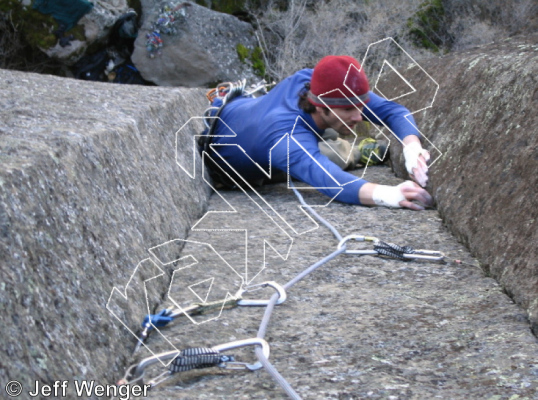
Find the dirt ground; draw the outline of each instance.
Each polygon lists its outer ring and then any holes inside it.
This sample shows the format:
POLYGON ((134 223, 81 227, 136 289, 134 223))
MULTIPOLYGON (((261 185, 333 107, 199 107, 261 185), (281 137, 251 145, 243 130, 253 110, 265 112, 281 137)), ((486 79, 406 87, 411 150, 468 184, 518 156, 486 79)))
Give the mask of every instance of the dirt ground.
MULTIPOLYGON (((286 302, 275 307, 265 338, 270 346, 270 361, 302 399, 389 399, 393 400, 452 399, 522 400, 538 399, 538 340, 531 332, 525 312, 511 301, 494 280, 484 274, 477 260, 448 232, 434 208, 422 212, 361 207, 332 203, 318 209, 319 214, 334 226, 342 236, 353 234, 373 236, 385 241, 420 249, 438 250, 446 255, 445 262, 427 261, 403 261, 372 256, 342 254, 319 268, 288 290, 286 302)), ((257 194, 233 191, 211 196, 210 211, 230 211, 211 215, 191 231, 176 268, 187 260, 198 264, 176 271, 170 293, 162 307, 173 307, 172 299, 183 306, 193 302, 193 295, 186 287, 200 281, 209 301, 225 293, 235 293, 246 273, 248 281, 265 265, 253 282, 275 281, 282 285, 309 266, 336 250, 338 242, 325 226, 316 228, 299 208, 297 198, 284 184, 263 186, 257 194), (287 222, 277 226, 271 217, 267 203, 287 222), (285 260, 277 256, 270 246, 283 254, 289 253, 285 260), (261 209, 251 199, 267 201, 261 209)), ((177 374, 149 391, 149 399, 284 399, 289 397, 266 371, 231 370, 214 367, 177 374)), ((195 323, 182 316, 161 330, 163 336, 153 333, 146 344, 154 352, 191 347, 204 347, 255 337, 265 307, 236 307, 215 315, 194 317, 195 323)), ((387 167, 369 167, 367 177, 370 181, 390 184, 399 183, 387 167)), ((253 346, 228 352, 239 361, 256 362, 253 346)), ((308 202, 322 203, 327 200, 316 192, 303 191, 308 202)), ((250 298, 270 298, 272 290, 265 289, 244 295, 250 298)), ((133 358, 134 363, 152 354, 143 348, 133 358)), ((165 369, 159 365, 147 369, 147 378, 165 369)), ((348 248, 372 249, 372 245, 350 243, 348 248)))

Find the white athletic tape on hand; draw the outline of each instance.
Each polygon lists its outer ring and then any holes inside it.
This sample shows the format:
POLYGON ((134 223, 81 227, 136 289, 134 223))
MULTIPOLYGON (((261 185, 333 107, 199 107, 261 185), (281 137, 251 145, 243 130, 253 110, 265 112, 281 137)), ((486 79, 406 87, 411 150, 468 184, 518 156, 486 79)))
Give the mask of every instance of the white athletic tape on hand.
MULTIPOLYGON (((418 167, 418 160, 421 154, 427 162, 430 159, 429 152, 421 147, 421 143, 413 142, 403 147, 403 152, 405 160, 405 165, 407 170, 409 174, 413 174, 413 169, 418 167)), ((427 167, 426 169, 425 173, 427 171, 427 167)))
POLYGON ((413 175, 413 179, 419 183, 423 187, 425 187, 428 181, 428 169, 427 165, 423 163, 419 163, 419 158, 422 154, 422 156, 426 162, 429 161, 430 157, 429 152, 421 147, 420 143, 414 142, 404 146, 403 150, 405 161, 405 165, 407 170, 410 175, 413 175))
POLYGON ((377 206, 384 206, 394 208, 401 208, 399 203, 404 200, 406 200, 406 198, 403 194, 401 189, 405 187, 413 187, 416 185, 410 181, 406 181, 396 186, 377 185, 372 194, 373 200, 377 206))
POLYGON ((383 206, 395 208, 399 208, 402 207, 398 204, 402 201, 406 199, 398 186, 377 185, 372 194, 373 202, 378 206, 383 206))

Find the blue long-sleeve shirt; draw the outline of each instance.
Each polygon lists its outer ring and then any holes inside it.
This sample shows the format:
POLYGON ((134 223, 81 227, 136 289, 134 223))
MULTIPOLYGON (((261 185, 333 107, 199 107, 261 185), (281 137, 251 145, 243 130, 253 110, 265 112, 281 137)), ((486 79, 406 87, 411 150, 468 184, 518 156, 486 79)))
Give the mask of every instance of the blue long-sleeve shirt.
MULTIPOLYGON (((268 94, 257 98, 237 98, 223 108, 214 135, 212 148, 247 181, 252 182, 270 176, 274 170, 287 171, 292 177, 308 184, 338 201, 354 204, 360 204, 358 194, 359 190, 367 181, 344 171, 325 156, 320 153, 318 146, 323 131, 317 127, 312 117, 298 107, 299 94, 304 88, 305 83, 310 82, 313 69, 304 69, 287 78, 274 87, 268 94)), ((369 121, 380 125, 382 121, 401 139, 409 135, 419 135, 414 120, 406 108, 370 92, 370 99, 362 115, 369 121)), ((216 161, 227 170, 225 164, 215 156, 216 161)))

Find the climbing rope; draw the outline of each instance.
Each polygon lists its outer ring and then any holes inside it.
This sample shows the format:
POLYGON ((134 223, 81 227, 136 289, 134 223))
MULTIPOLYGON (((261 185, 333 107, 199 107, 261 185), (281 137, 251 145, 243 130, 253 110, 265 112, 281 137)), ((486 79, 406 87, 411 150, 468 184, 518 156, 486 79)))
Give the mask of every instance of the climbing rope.
MULTIPOLYGON (((155 387, 171 377, 174 374, 194 369, 217 367, 231 369, 247 369, 253 371, 264 367, 260 362, 253 364, 235 361, 235 357, 222 354, 230 350, 243 347, 254 346, 259 349, 262 355, 265 359, 269 358, 270 350, 269 345, 265 340, 258 338, 251 338, 231 342, 207 348, 191 348, 180 351, 174 350, 148 357, 136 364, 131 365, 127 370, 123 378, 118 381, 117 385, 128 385, 133 384, 142 385, 147 384, 151 387, 155 387), (167 370, 156 376, 148 379, 146 376, 148 368, 156 364, 164 364, 168 367, 167 370)), ((278 294, 274 296, 278 298, 278 294)))
MULTIPOLYGON (((151 387, 158 385, 175 373, 201 368, 217 367, 226 368, 244 368, 255 370, 263 367, 288 395, 292 400, 301 400, 301 398, 286 380, 269 361, 269 345, 264 339, 275 305, 283 303, 286 299, 286 291, 298 282, 323 265, 342 254, 384 256, 406 261, 413 259, 419 259, 433 261, 442 261, 445 255, 441 252, 428 250, 416 250, 408 246, 402 246, 381 241, 375 237, 356 235, 342 237, 338 231, 307 204, 290 180, 291 187, 303 207, 317 219, 320 223, 328 228, 339 242, 336 250, 327 256, 313 264, 282 286, 274 282, 266 282, 260 285, 273 287, 276 291, 269 300, 246 300, 241 297, 254 287, 241 288, 233 298, 220 302, 196 304, 185 309, 171 310, 163 310, 155 315, 147 315, 142 323, 143 331, 138 341, 138 347, 142 344, 152 329, 163 327, 180 315, 194 315, 195 313, 226 306, 264 306, 265 310, 257 334, 256 338, 233 342, 209 348, 195 348, 158 354, 130 367, 124 377, 118 384, 143 382, 146 367, 156 363, 172 360, 167 371, 149 381, 151 387), (258 363, 252 364, 242 363, 235 361, 234 357, 223 355, 223 351, 246 346, 254 346, 258 363), (373 249, 356 250, 347 248, 349 240, 361 242, 370 242, 374 244, 373 249)), ((234 87, 230 85, 227 90, 234 91, 234 87)))
MULTIPOLYGON (((319 215, 314 209, 307 205, 302 196, 297 190, 290 179, 290 186, 299 200, 302 206, 306 209, 322 224, 327 227, 340 242, 336 250, 328 256, 315 263, 288 282, 282 287, 287 290, 295 284, 321 266, 343 253, 354 254, 371 254, 369 253, 354 253, 347 250, 346 243, 351 238, 361 238, 380 243, 376 238, 367 237, 355 235, 343 238, 337 230, 328 222, 319 215)), ((256 354, 258 359, 265 369, 287 394, 292 400, 301 400, 301 398, 286 380, 269 361, 269 359, 260 351, 256 350, 256 354)), ((277 298, 274 294, 267 306, 258 331, 257 337, 263 339, 265 335, 277 298)), ((436 253, 433 256, 437 259, 445 256, 441 253, 422 250, 429 253, 436 253)), ((396 251, 395 248, 402 250, 406 253, 407 248, 393 245, 392 251, 396 251)), ((374 250, 378 255, 380 253, 374 248, 374 250)), ((431 256, 429 254, 425 257, 431 256)))
POLYGON ((212 302, 196 303, 190 306, 183 308, 161 310, 158 314, 150 314, 146 315, 142 323, 142 330, 139 336, 137 344, 135 348, 136 353, 148 337, 151 332, 156 328, 163 328, 176 318, 182 316, 192 316, 206 314, 218 310, 233 308, 240 306, 246 307, 255 306, 267 306, 270 300, 245 299, 243 296, 247 293, 256 290, 260 288, 271 287, 276 290, 277 300, 276 304, 281 304, 286 300, 287 296, 284 287, 273 281, 268 281, 263 283, 247 286, 239 289, 237 293, 233 296, 225 299, 212 302))

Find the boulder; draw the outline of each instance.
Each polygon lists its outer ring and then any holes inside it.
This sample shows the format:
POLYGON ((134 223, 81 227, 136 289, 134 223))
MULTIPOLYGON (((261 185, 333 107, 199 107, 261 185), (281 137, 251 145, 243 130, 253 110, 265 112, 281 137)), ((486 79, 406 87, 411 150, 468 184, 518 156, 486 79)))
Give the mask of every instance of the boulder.
MULTIPOLYGON (((467 51, 420 62, 420 66, 438 82, 439 90, 436 96, 430 84, 426 94, 404 96, 398 100, 412 110, 423 110, 425 98, 434 99, 433 106, 415 114, 419 127, 432 144, 424 143, 431 151, 435 163, 431 166, 429 190, 435 197, 440 212, 446 224, 480 261, 485 272, 499 281, 509 295, 528 312, 534 333, 538 334, 538 209, 538 138, 536 134, 538 97, 538 73, 537 52, 538 34, 517 37, 467 51)), ((415 65, 400 72, 406 81, 394 73, 383 84, 383 92, 410 93, 409 83, 418 89, 427 80, 422 69, 415 65)), ((393 167, 398 176, 407 177, 400 145, 394 141, 390 151, 393 167)))
POLYGON ((220 82, 235 81, 245 78, 251 82, 259 80, 254 71, 252 65, 261 63, 256 37, 252 26, 230 15, 213 11, 191 2, 180 2, 172 3, 160 1, 156 2, 146 0, 142 1, 143 11, 143 22, 136 40, 132 61, 145 79, 160 86, 211 87, 220 82), (153 37, 153 46, 149 41, 148 34, 153 37), (169 10, 162 9, 169 4, 169 10), (160 33, 160 39, 154 32, 160 33))
POLYGON ((13 71, 0 70, 0 256, 1 352, 0 381, 18 380, 25 388, 33 388, 37 380, 50 383, 57 380, 70 380, 71 393, 74 380, 92 380, 104 384, 124 368, 133 350, 134 338, 118 319, 135 330, 153 303, 150 288, 147 305, 143 280, 162 274, 151 282, 159 300, 171 280, 166 267, 157 268, 158 262, 148 263, 149 249, 171 240, 183 237, 205 209, 209 194, 199 174, 192 178, 178 165, 201 165, 197 152, 193 154, 193 136, 200 128, 189 125, 179 130, 191 117, 201 115, 207 101, 202 90, 161 88, 135 85, 115 85, 13 71))

